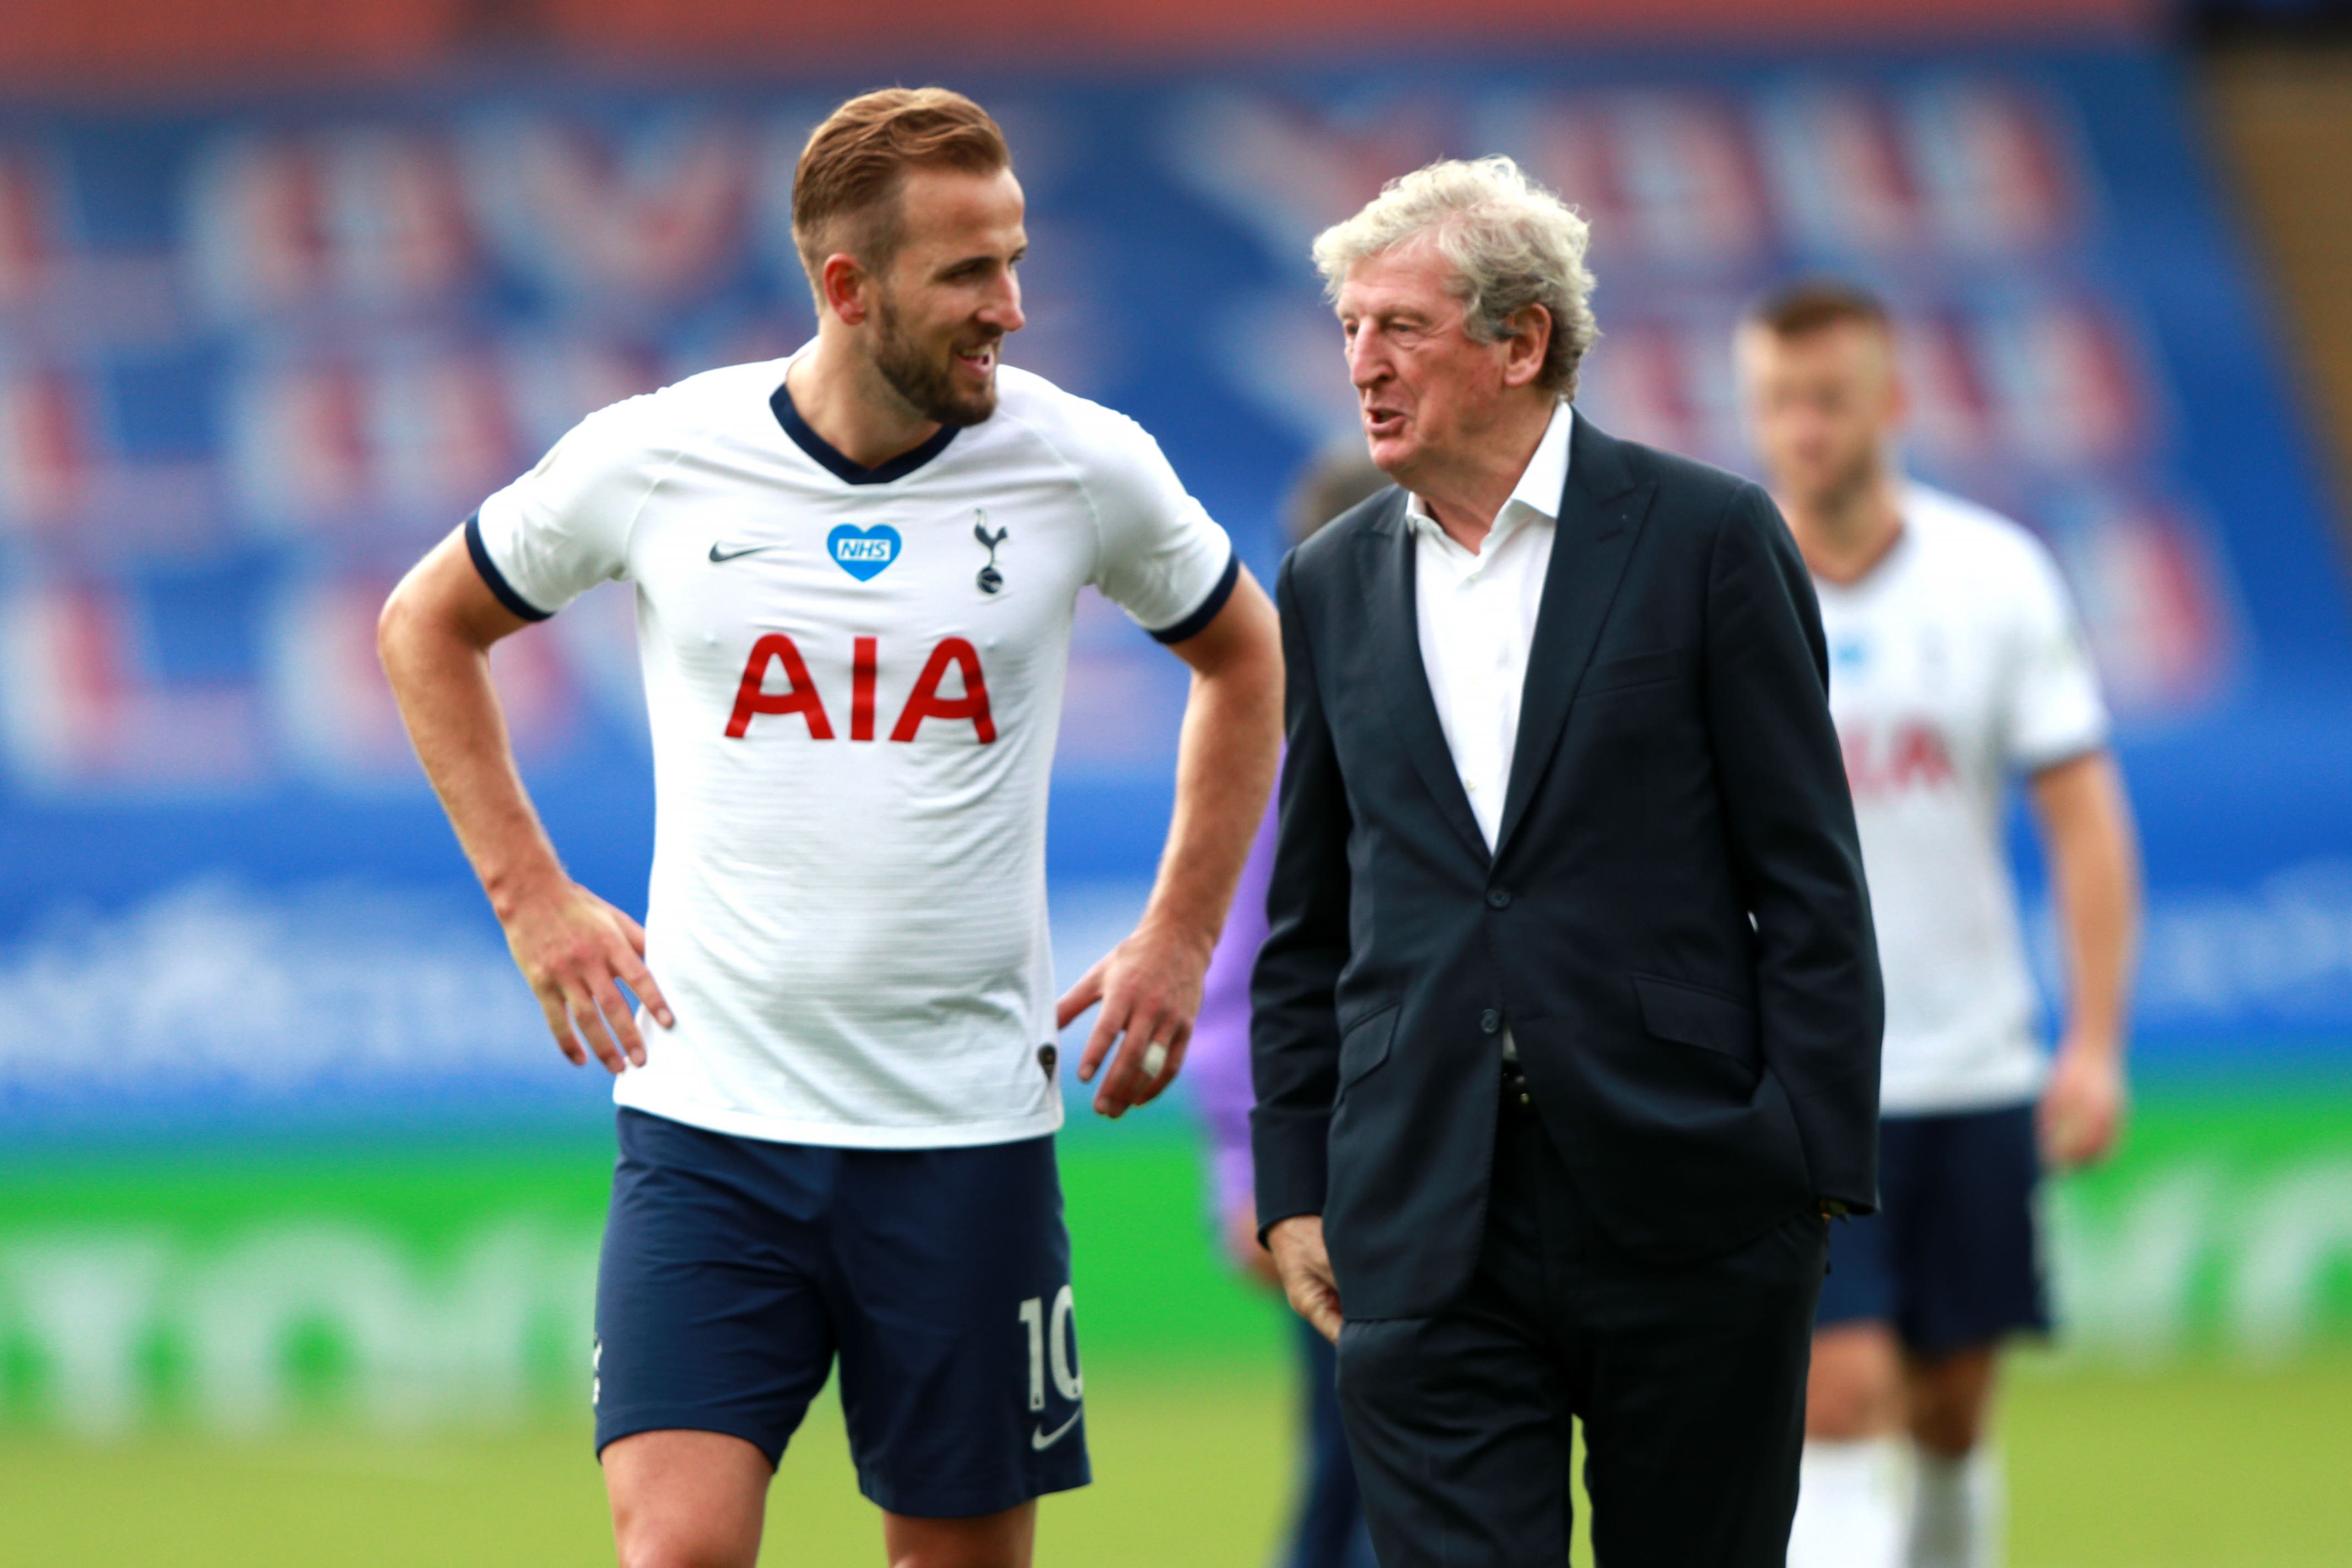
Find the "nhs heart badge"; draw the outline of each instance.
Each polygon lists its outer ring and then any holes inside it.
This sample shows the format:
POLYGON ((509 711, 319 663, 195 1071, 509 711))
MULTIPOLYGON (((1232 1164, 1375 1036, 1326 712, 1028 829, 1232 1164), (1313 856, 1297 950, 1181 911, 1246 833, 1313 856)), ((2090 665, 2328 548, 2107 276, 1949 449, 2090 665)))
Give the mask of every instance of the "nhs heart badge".
POLYGON ((894 528, 884 524, 864 530, 844 523, 831 531, 827 539, 829 552, 843 570, 860 581, 870 580, 892 564, 901 549, 901 537, 894 528))

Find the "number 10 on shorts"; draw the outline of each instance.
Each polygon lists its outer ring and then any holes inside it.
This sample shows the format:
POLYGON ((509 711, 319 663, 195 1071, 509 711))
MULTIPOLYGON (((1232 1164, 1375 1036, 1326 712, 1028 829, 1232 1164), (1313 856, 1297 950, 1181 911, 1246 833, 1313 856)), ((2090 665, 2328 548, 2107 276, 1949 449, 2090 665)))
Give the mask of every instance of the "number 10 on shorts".
POLYGON ((1043 1297, 1033 1297, 1021 1301, 1018 1316, 1027 1333, 1030 1407, 1034 1411, 1042 1411, 1045 1405, 1045 1380, 1049 1368, 1055 1390, 1065 1401, 1077 1402, 1083 1395, 1083 1376, 1074 1366, 1072 1320, 1074 1302, 1072 1287, 1066 1282, 1054 1296, 1049 1315, 1043 1297))

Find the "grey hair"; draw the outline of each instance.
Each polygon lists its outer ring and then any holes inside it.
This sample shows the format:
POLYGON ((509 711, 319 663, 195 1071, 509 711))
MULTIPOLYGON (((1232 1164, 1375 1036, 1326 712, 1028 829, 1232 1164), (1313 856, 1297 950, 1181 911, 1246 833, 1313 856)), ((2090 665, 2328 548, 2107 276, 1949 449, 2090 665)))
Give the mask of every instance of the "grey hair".
POLYGON ((1321 233, 1313 243, 1312 256, 1334 301, 1349 267, 1426 235, 1454 273, 1447 290, 1465 306, 1465 330, 1475 341, 1491 343, 1511 335, 1507 319, 1531 305, 1542 305, 1551 317, 1551 335, 1538 384, 1572 400, 1581 360, 1601 335, 1589 301, 1596 282, 1585 263, 1590 230, 1587 221, 1528 175, 1508 156, 1494 155, 1472 161, 1443 160, 1391 181, 1360 213, 1321 233))

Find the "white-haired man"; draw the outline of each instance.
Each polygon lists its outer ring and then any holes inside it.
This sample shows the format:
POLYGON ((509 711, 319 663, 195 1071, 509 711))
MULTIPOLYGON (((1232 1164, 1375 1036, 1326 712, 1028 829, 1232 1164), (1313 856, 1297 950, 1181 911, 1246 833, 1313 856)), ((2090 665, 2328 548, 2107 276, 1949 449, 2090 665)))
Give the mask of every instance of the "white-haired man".
POLYGON ((1615 1568, 1780 1568, 1796 1500, 1809 1333, 1826 1255, 1825 1214, 1873 1207, 1881 990, 1853 810, 1826 700, 1826 646, 1804 563, 1765 493, 1727 475, 1608 436, 1570 410, 1580 360, 1594 339, 1583 222, 1503 158, 1420 170, 1318 239, 1374 463, 1397 482, 1292 552, 1280 575, 1289 732, 1265 945, 1255 976, 1254 1140, 1260 1220, 1294 1305, 1338 1341, 1341 1405, 1383 1568, 1557 1568, 1568 1552, 1571 1417, 1585 1424, 1596 1554, 1615 1568))

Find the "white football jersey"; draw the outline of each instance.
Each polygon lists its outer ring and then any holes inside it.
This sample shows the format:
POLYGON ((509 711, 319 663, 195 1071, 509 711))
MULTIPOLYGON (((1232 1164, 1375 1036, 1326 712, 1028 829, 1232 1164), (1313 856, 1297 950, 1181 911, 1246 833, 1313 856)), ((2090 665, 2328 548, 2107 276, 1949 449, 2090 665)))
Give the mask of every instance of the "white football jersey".
POLYGON ((1831 704, 1852 787, 1885 981, 1886 1015, 1881 1106, 1887 1114, 1917 1114, 1994 1107, 2032 1099, 2045 1070, 2035 1030, 2036 1004, 2003 838, 2008 781, 2099 748, 2106 742, 2107 718, 2065 587, 2049 553, 2026 529, 1990 511, 1919 485, 1906 490, 1903 534, 1887 557, 1854 585, 1815 580, 1832 661, 1831 704))
POLYGON ((1045 894, 1045 837, 1048 788, 1076 595, 1091 583, 1165 642, 1202 628, 1229 595, 1239 569, 1227 536, 1183 488, 1152 438, 1129 419, 1005 366, 996 413, 869 471, 849 461, 807 427, 782 390, 789 360, 718 370, 590 415, 524 476, 487 500, 467 532, 476 564, 509 608, 536 618, 609 579, 634 584, 657 796, 646 961, 675 1010, 675 1028, 646 1027, 647 1063, 615 1081, 619 1103, 715 1131, 762 1139, 853 1147, 933 1147, 1003 1142, 1049 1133, 1061 1124, 1045 894))

